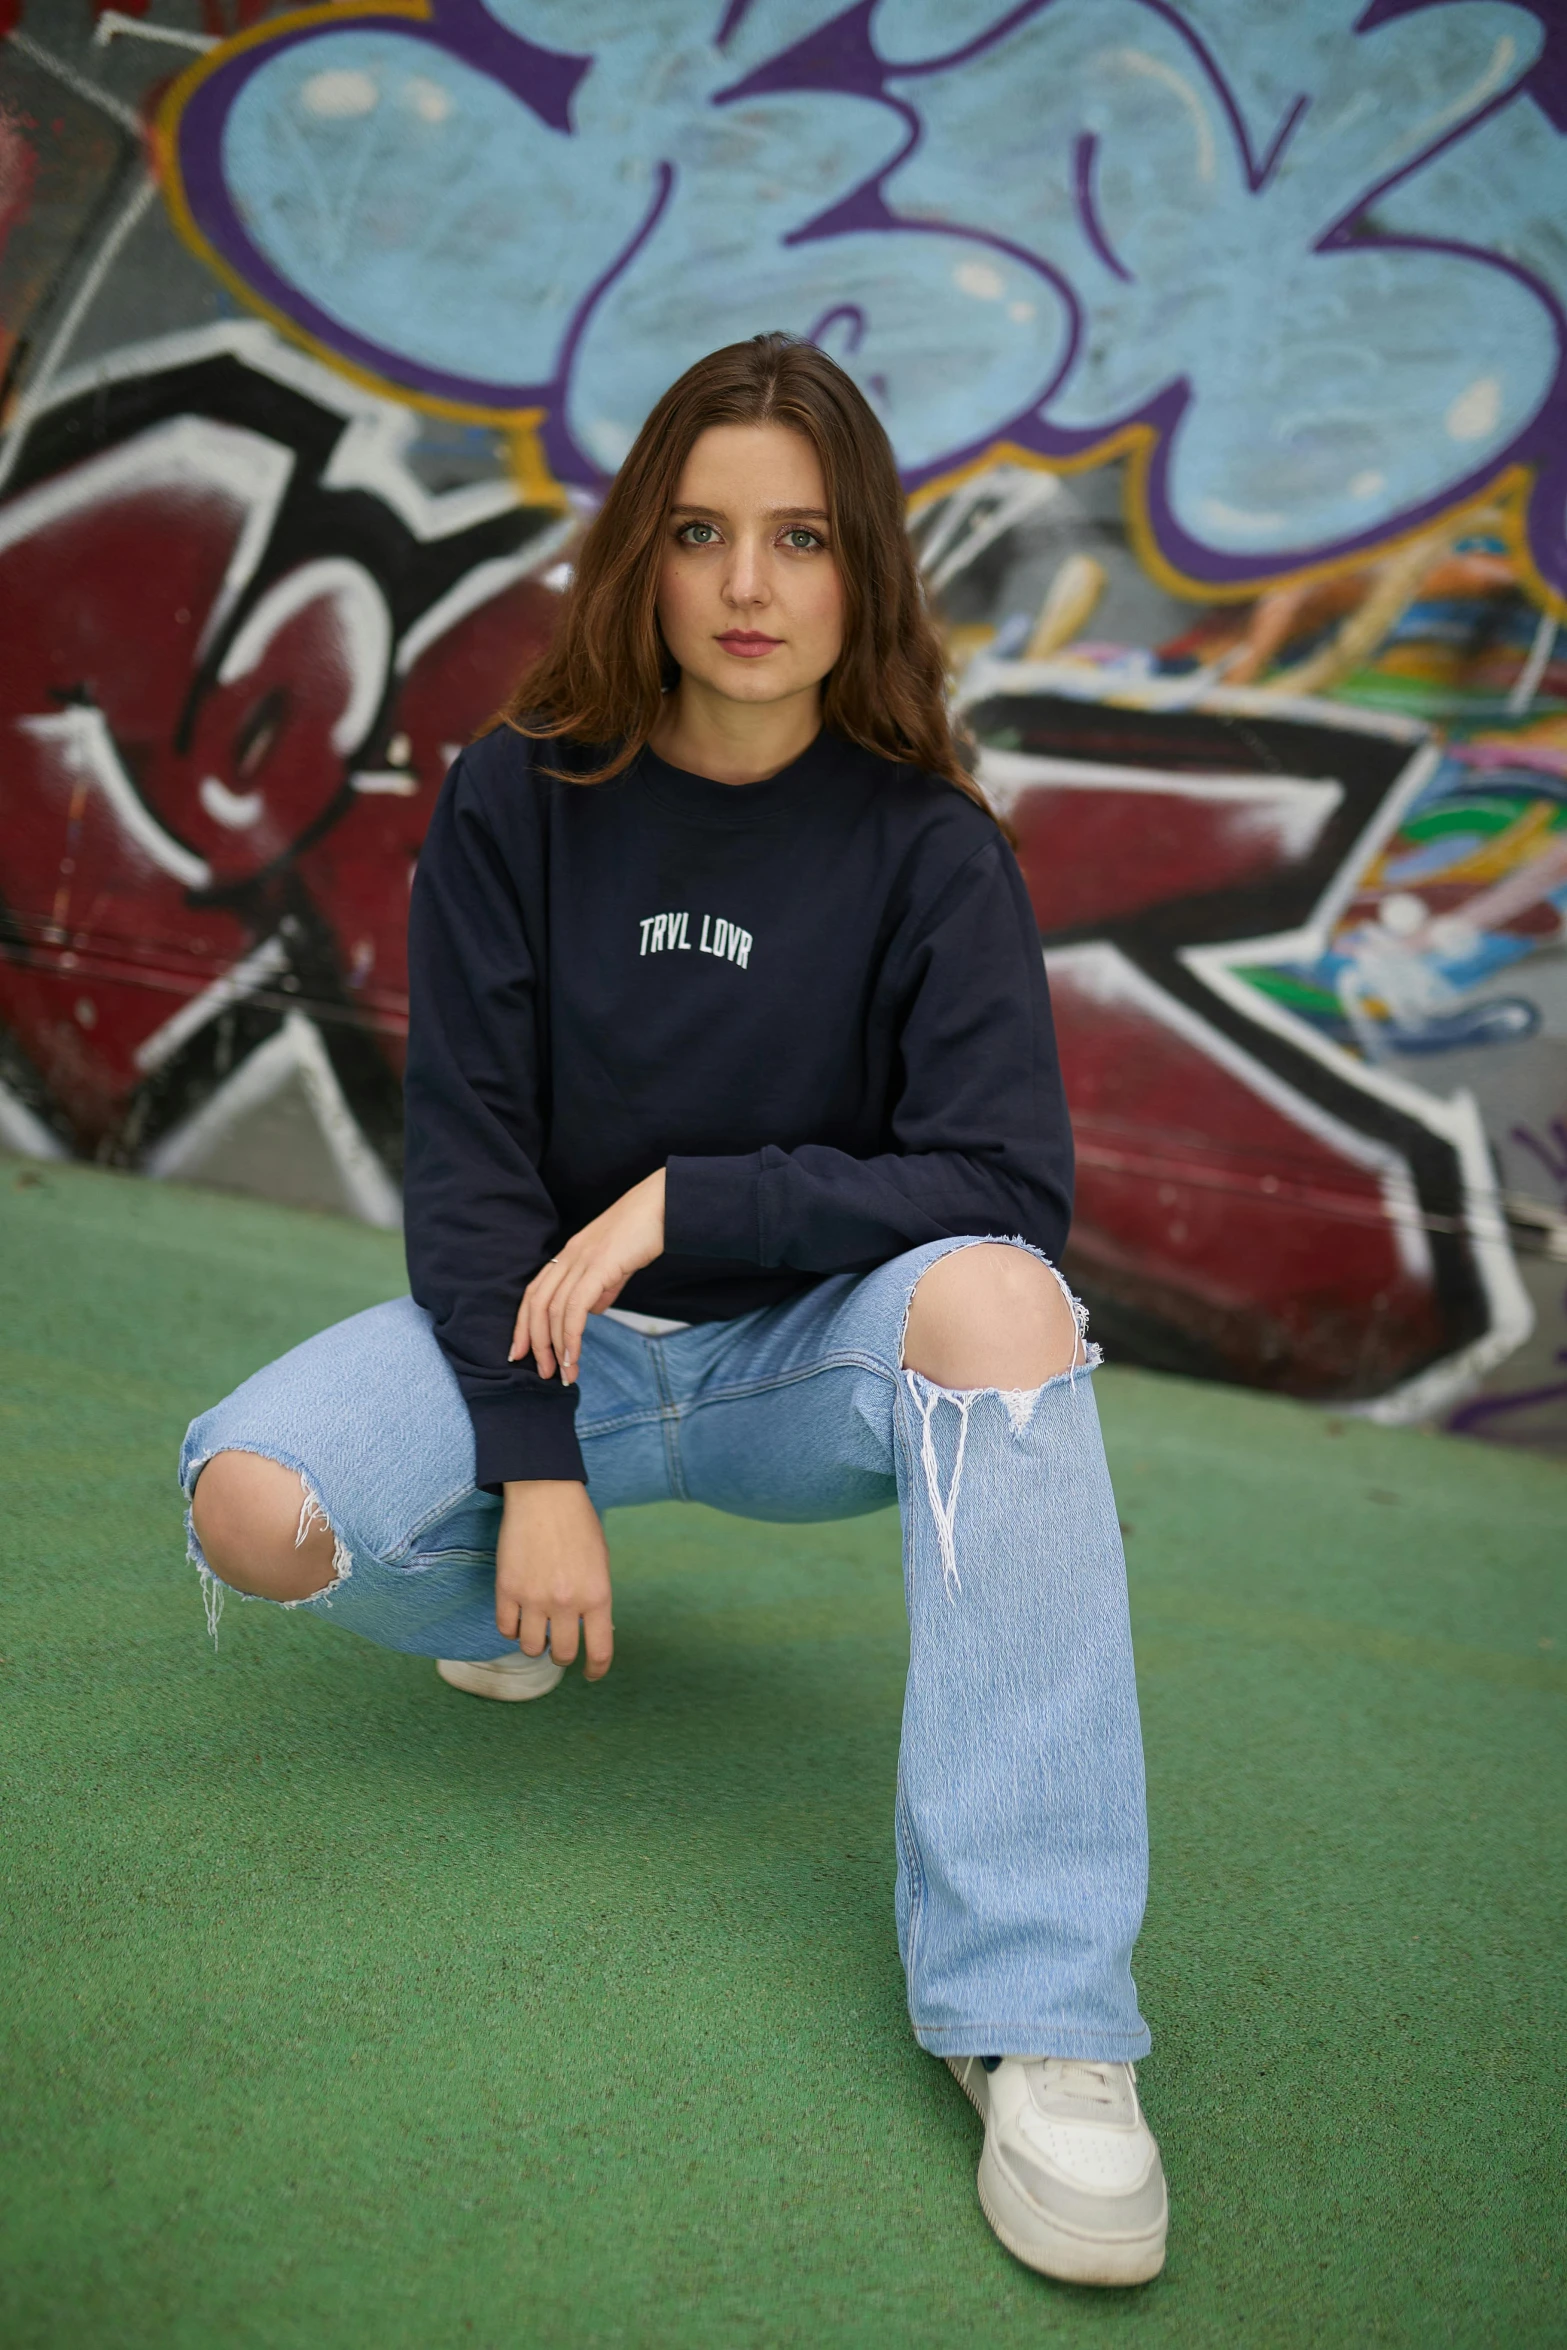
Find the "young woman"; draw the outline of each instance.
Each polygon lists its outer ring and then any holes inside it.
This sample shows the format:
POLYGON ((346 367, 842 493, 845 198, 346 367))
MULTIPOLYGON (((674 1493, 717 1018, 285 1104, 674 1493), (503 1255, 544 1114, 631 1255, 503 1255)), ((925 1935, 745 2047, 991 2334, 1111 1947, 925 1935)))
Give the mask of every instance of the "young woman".
POLYGON ((1129 1970, 1147 1876, 1143 1772, 1119 1530, 1095 1413, 1082 1316, 1054 1267, 1068 1228, 1072 1154, 1036 928, 1011 850, 956 755, 888 441, 856 387, 815 348, 768 334, 696 364, 655 407, 586 537, 557 640, 500 724, 457 758, 433 819, 412 895, 406 1223, 412 1297, 362 1314, 294 1350, 192 1425, 182 1466, 196 1562, 219 1586, 317 1611, 381 1644, 435 1657, 447 1683, 490 1698, 543 1696, 581 1650, 590 1681, 612 1663, 611 1579, 601 1512, 674 1495, 765 1520, 827 1519, 900 1504, 911 1642, 896 1808, 896 1920, 916 2038, 949 2065, 985 2121, 979 2196, 1002 2243, 1045 2274, 1104 2285, 1145 2281, 1163 2265, 1166 2191, 1131 2065, 1149 2046, 1129 1970))

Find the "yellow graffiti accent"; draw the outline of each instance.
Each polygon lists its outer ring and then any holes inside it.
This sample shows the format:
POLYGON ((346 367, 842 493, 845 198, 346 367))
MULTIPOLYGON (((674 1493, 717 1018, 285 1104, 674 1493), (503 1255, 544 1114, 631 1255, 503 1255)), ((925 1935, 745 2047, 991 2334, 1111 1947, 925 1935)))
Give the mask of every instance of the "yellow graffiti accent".
POLYGON ((1540 800, 1504 829, 1459 863, 1445 869, 1442 878, 1446 882, 1463 881, 1490 884, 1531 861, 1549 845, 1557 812, 1553 802, 1540 800))
POLYGON ((1448 553, 1455 535, 1451 527, 1410 538, 1381 566, 1361 604, 1346 617, 1327 644, 1301 662, 1277 672, 1269 683, 1278 692, 1303 696, 1326 693, 1374 655, 1418 591, 1425 578, 1448 553))
POLYGON ((1444 644, 1413 643, 1384 647, 1376 657, 1376 667, 1383 673, 1435 691, 1461 686, 1470 671, 1471 664, 1463 648, 1444 644))
POLYGON ((1087 554, 1077 553, 1067 556, 1054 575, 1023 655, 1025 661, 1046 661, 1081 634, 1108 585, 1108 575, 1103 565, 1087 554))
POLYGON ((987 651, 994 641, 998 632, 994 624, 981 622, 959 624, 947 627, 942 632, 948 675, 953 682, 958 681, 974 659, 987 651))
POLYGON ((1567 620, 1567 597, 1551 588, 1538 573, 1527 538, 1525 512, 1536 468, 1520 463, 1509 464, 1435 517, 1365 545, 1354 552, 1303 563, 1240 583, 1217 583, 1178 569, 1160 549, 1150 514, 1148 483, 1160 436, 1154 427, 1134 422, 1068 457, 1048 456, 1005 438, 998 439, 961 465, 925 483, 908 500, 912 517, 1001 463, 1067 477, 1124 458, 1123 512, 1129 539, 1142 566, 1159 585, 1184 600, 1214 604, 1249 603, 1274 590, 1357 573, 1435 535, 1458 536, 1485 509, 1518 569, 1519 585, 1533 602, 1559 619, 1567 620))
POLYGON ((567 491, 550 470, 538 430, 546 418, 544 409, 518 412, 509 419, 504 433, 507 469, 524 505, 547 506, 569 513, 571 504, 567 491))
MULTIPOLYGON (((1551 846, 1562 813, 1553 801, 1537 801, 1502 831, 1488 838, 1481 846, 1425 876, 1428 881, 1440 880, 1444 887, 1461 883, 1486 887, 1531 863, 1551 846)), ((1390 848, 1378 856, 1359 884, 1359 894, 1368 895, 1389 889, 1387 863, 1396 850, 1390 848)))
POLYGON ((1567 715, 1549 714, 1518 728, 1480 730, 1469 737, 1476 745, 1499 746, 1510 749, 1522 744, 1560 752, 1567 758, 1567 715))

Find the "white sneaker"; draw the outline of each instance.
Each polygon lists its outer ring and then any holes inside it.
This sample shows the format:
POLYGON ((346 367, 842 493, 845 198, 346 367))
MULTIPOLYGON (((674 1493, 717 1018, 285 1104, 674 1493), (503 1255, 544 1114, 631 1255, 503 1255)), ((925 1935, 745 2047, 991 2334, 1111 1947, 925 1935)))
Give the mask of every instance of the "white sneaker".
POLYGON ((436 1659, 437 1674, 449 1685, 475 1695, 512 1702, 529 1700, 548 1694, 562 1680, 564 1668, 554 1662, 547 1648, 538 1658, 516 1650, 492 1660, 480 1661, 436 1659))
POLYGON ((1169 2207, 1158 2147, 1141 2113, 1132 2064, 1057 2058, 1004 2058, 990 2070, 981 2056, 945 2060, 985 2123, 985 2141, 978 2172, 978 2193, 986 2218, 1005 2247, 1029 2267, 1060 2280, 1097 2285, 1133 2285, 1153 2279, 1163 2267, 1169 2207))

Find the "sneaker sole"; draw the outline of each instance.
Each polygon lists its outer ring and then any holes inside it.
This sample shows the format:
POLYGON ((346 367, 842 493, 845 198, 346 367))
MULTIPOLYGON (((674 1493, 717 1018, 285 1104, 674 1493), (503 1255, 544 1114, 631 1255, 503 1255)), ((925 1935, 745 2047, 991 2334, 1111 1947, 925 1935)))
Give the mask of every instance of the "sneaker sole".
POLYGON ((1096 2286, 1123 2287, 1149 2283, 1162 2271, 1166 2254, 1168 2209, 1157 2227, 1136 2236, 1091 2236, 1065 2227, 1043 2214, 1016 2191, 990 2154, 986 2106, 959 2069, 963 2061, 947 2059, 948 2066, 988 2131, 978 2170, 978 2198, 986 2220, 1003 2246, 1028 2268, 1059 2281, 1096 2286))
POLYGON ((538 1659, 541 1669, 537 1676, 521 1674, 517 1672, 498 1673, 484 1663, 437 1658, 436 1667, 440 1679, 454 1688, 479 1697, 506 1702, 525 1702, 544 1696, 556 1687, 563 1677, 564 1668, 544 1659, 538 1659))

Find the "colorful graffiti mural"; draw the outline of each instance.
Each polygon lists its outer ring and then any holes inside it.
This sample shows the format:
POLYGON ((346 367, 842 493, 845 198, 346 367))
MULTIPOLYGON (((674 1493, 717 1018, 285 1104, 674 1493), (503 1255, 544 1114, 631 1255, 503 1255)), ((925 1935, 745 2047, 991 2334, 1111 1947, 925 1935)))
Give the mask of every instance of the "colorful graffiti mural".
POLYGON ((456 748, 509 688, 519 656, 546 640, 572 517, 523 505, 505 484, 432 496, 400 465, 396 414, 323 405, 300 384, 250 361, 258 329, 196 335, 123 379, 62 395, 31 427, 0 512, 0 598, 11 615, 0 714, 8 741, 6 798, 27 820, 7 827, 1 992, 13 1134, 24 1116, 70 1144, 174 1173, 205 1162, 236 1116, 296 1074, 316 1095, 352 1206, 395 1222, 407 887, 436 790, 456 748))
POLYGON ((811 334, 853 371, 889 427, 984 781, 1016 827, 1054 989, 1081 1154, 1073 1269, 1119 1355, 1529 1442, 1567 1444, 1567 649, 1567 247, 1567 25, 1546 1, 991 0, 349 0, 288 11, 254 0, 147 0, 119 9, 12 0, 0 62, 0 596, 8 618, 0 694, 0 1140, 396 1218, 406 887, 443 767, 547 634, 576 531, 661 385, 700 350, 766 326, 811 334))
POLYGON ((962 691, 992 796, 1011 810, 1046 944, 1081 1149, 1074 1269, 1111 1329, 1141 1358, 1288 1383, 1298 1392, 1379 1392, 1394 1408, 1440 1408, 1485 1365, 1511 1364, 1462 1424, 1546 1440, 1560 1399, 1562 1191, 1555 1145, 1526 1108, 1567 1093, 1567 813, 1560 788, 1567 678, 1554 620, 1526 597, 1502 516, 1485 501, 1371 566, 1193 616, 1153 609, 1122 532, 1073 485, 995 473, 937 506, 924 526, 927 563, 960 596, 966 567, 986 572, 977 595, 1005 617, 956 629, 970 657, 962 691))
MULTIPOLYGON (((418 395, 542 417, 548 460, 564 479, 611 471, 657 391, 685 362, 734 335, 779 322, 826 342, 878 403, 912 484, 1003 440, 1070 463, 1136 436, 1149 547, 1187 579, 1231 588, 1407 529, 1515 464, 1544 467, 1528 541, 1541 576, 1567 592, 1562 311, 1553 277, 1517 255, 1519 91, 1549 106, 1567 97, 1567 67, 1547 52, 1548 12, 1493 5, 1266 8, 1221 52, 1207 34, 1223 12, 1150 0, 1052 0, 955 8, 925 0, 731 0, 429 0, 429 6, 308 10, 215 52, 169 95, 160 128, 172 200, 213 261, 321 346, 418 395), (1423 168, 1462 141, 1475 168, 1441 196, 1423 168)), ((1563 166, 1548 128, 1529 154, 1561 193, 1563 166)))

